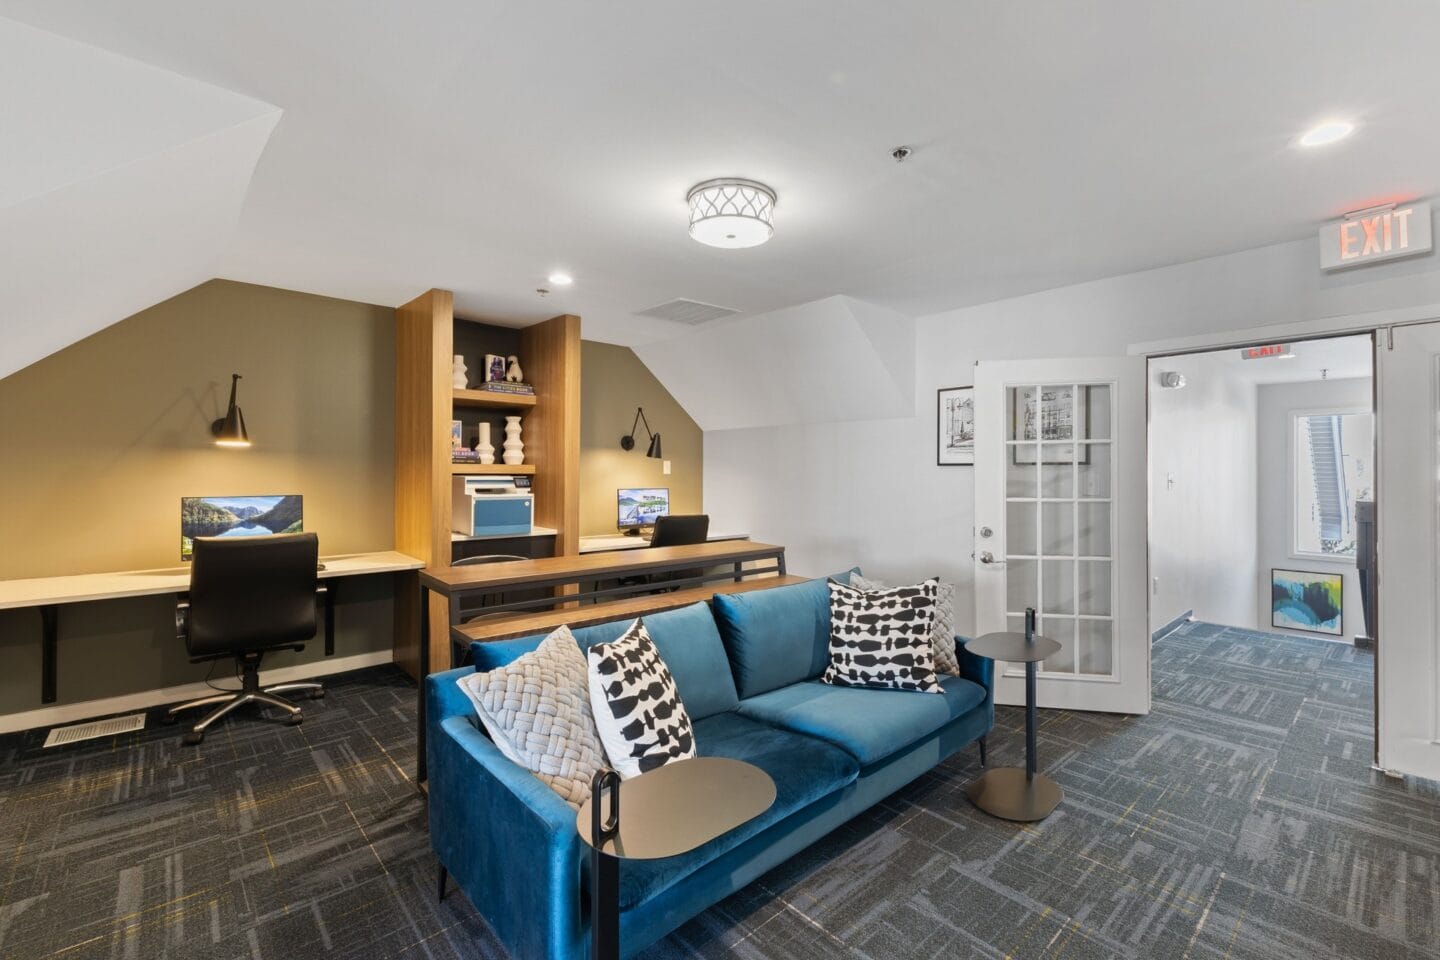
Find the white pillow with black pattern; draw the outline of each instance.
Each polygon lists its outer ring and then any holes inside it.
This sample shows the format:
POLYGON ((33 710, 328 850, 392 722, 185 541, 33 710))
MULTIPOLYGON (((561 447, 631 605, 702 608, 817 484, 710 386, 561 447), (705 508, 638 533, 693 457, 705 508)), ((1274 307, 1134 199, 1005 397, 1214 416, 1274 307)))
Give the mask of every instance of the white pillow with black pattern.
POLYGON ((635 620, 619 639, 590 646, 587 655, 591 707, 606 757, 622 778, 627 779, 676 760, 696 756, 692 725, 671 675, 641 620, 635 620))
MULTIPOLYGON (((931 634, 936 672, 956 676, 961 673, 956 650, 955 623, 955 584, 937 580, 938 587, 934 626, 931 634)), ((858 574, 851 574, 850 585, 865 592, 874 592, 889 589, 885 583, 863 577, 858 574)))
POLYGON ((933 578, 920 584, 869 592, 830 580, 829 585, 831 614, 830 661, 821 681, 842 686, 871 687, 943 694, 936 676, 932 636, 939 583, 933 578))

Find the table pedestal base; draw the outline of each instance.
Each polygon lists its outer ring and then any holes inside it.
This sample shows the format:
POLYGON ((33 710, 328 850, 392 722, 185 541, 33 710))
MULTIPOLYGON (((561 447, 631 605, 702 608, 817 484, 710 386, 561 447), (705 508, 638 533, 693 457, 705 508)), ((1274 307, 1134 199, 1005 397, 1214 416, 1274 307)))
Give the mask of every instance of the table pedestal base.
POLYGON ((979 809, 996 817, 1017 822, 1034 822, 1048 817, 1063 799, 1063 792, 1060 786, 1044 774, 1038 773, 1027 779, 1026 770, 1018 768, 995 768, 988 771, 967 786, 966 791, 971 800, 979 809))

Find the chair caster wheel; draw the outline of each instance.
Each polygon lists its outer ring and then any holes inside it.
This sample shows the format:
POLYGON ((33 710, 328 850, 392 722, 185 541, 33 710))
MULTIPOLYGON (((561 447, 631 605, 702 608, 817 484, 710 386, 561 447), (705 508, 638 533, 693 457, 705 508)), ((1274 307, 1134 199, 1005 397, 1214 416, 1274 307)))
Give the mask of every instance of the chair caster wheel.
POLYGON ((303 714, 297 712, 297 713, 291 715, 286 721, 288 725, 296 726, 301 724, 303 721, 303 714))
POLYGON ((310 692, 309 698, 313 700, 319 700, 325 697, 325 689, 320 689, 310 692))
POLYGON ((204 733, 191 730, 184 735, 183 742, 187 745, 195 746, 201 744, 204 738, 204 733))

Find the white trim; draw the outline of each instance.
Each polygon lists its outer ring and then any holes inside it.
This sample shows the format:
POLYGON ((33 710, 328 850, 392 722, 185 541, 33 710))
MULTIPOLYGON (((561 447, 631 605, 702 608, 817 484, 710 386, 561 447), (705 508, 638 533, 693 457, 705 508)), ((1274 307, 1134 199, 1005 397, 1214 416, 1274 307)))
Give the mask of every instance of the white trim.
MULTIPOLYGON (((216 691, 202 681, 88 701, 39 708, 0 716, 0 734, 36 729, 116 714, 137 711, 197 698, 216 691)), ((331 658, 264 671, 265 685, 292 682, 386 664, 393 662, 393 652, 389 649, 339 658, 331 658)))
POLYGON ((1149 356, 1209 351, 1259 342, 1313 339, 1336 335, 1366 333, 1394 325, 1406 325, 1440 320, 1440 303, 1271 325, 1228 330, 1219 332, 1133 343, 1127 346, 1125 354, 1149 356))

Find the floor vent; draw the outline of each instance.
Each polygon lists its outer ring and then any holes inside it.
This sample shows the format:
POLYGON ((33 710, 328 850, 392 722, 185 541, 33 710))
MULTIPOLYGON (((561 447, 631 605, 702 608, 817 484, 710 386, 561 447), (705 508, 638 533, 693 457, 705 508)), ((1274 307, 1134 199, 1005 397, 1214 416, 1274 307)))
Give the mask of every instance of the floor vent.
POLYGON ((143 730, 147 716, 143 713, 116 717, 62 727, 52 728, 44 744, 44 749, 66 745, 81 741, 106 737, 143 730))
POLYGON ((736 315, 740 311, 720 306, 682 298, 669 301, 644 310, 638 311, 638 315, 679 322, 689 325, 698 325, 725 317, 736 315))

